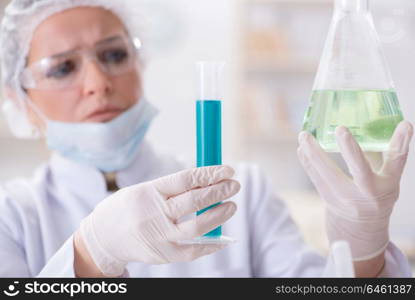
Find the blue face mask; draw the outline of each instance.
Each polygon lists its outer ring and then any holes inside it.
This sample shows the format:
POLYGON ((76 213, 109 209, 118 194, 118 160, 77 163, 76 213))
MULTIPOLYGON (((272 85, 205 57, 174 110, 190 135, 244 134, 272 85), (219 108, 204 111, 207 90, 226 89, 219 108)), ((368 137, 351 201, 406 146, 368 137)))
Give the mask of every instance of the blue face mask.
POLYGON ((111 172, 118 171, 128 166, 133 160, 154 116, 157 114, 157 109, 144 99, 140 99, 134 106, 111 121, 104 123, 74 123, 60 122, 48 120, 46 122, 47 128, 46 133, 47 143, 49 148, 56 151, 66 158, 85 164, 92 166, 104 172, 111 172))

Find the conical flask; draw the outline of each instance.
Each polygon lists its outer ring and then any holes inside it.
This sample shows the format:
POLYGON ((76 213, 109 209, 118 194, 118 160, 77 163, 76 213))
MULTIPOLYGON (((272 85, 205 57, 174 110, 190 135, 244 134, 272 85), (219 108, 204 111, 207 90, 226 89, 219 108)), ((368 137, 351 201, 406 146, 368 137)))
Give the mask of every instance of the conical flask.
POLYGON ((368 4, 368 0, 335 0, 335 10, 327 39, 314 84, 310 104, 305 116, 303 129, 311 133, 318 141, 324 150, 328 152, 339 152, 335 137, 335 128, 341 125, 346 126, 351 132, 363 150, 370 152, 382 152, 388 149, 390 139, 398 123, 403 119, 393 82, 380 45, 368 4))

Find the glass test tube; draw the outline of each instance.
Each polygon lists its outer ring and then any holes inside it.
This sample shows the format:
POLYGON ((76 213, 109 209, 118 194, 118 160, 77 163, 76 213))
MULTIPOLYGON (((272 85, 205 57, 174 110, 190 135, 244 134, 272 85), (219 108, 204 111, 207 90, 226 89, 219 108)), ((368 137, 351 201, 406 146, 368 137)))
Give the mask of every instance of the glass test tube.
MULTIPOLYGON (((209 166, 222 164, 221 137, 221 106, 222 94, 221 90, 222 78, 222 73, 225 63, 221 62, 197 62, 199 78, 198 77, 199 93, 196 102, 196 111, 197 157, 196 161, 197 167, 209 166)), ((233 238, 222 235, 222 227, 220 226, 199 237, 193 239, 177 241, 182 244, 228 244, 237 241, 233 238)), ((218 203, 197 212, 196 215, 199 215, 219 204, 218 203)))
MULTIPOLYGON (((197 158, 197 167, 209 166, 222 164, 221 121, 221 105, 222 95, 220 86, 222 79, 221 77, 224 65, 224 62, 197 62, 199 78, 199 95, 196 104, 197 158)), ((223 234, 220 226, 204 235, 206 237, 219 237, 223 234)), ((219 204, 218 203, 197 212, 197 216, 203 213, 207 210, 219 204)))

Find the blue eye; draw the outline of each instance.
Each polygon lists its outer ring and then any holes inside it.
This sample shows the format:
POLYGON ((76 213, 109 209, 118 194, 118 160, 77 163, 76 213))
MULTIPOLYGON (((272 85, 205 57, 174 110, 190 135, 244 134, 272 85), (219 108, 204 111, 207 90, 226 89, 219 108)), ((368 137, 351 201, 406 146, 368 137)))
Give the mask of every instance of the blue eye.
POLYGON ((72 61, 68 60, 54 67, 49 70, 48 71, 46 75, 47 78, 62 79, 66 77, 72 73, 76 68, 76 64, 72 61))
POLYGON ((114 49, 110 50, 104 51, 99 55, 99 59, 104 63, 111 63, 118 64, 122 63, 127 59, 129 55, 127 51, 124 49, 114 49))

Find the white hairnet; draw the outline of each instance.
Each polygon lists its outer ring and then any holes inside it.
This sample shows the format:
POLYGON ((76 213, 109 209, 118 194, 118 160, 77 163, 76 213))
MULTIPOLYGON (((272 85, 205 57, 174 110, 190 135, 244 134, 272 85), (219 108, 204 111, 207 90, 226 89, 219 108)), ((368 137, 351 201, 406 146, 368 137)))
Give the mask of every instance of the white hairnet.
MULTIPOLYGON (((67 9, 82 6, 91 6, 102 7, 111 11, 120 18, 131 35, 143 39, 141 27, 139 22, 143 16, 138 9, 134 10, 140 1, 134 0, 12 0, 10 4, 6 7, 5 12, 0 29, 0 63, 2 79, 1 82, 3 87, 9 89, 15 93, 17 100, 21 102, 12 104, 18 105, 22 113, 25 108, 22 102, 26 96, 20 84, 19 76, 25 67, 26 61, 34 31, 43 21, 52 15, 67 9)), ((26 134, 16 132, 13 128, 20 125, 15 123, 11 128, 14 134, 22 138, 27 137, 26 134)), ((15 114, 18 110, 10 108, 11 102, 4 109, 15 114)), ((20 124, 26 128, 29 124, 20 124)), ((32 130, 28 135, 34 135, 32 130)))

